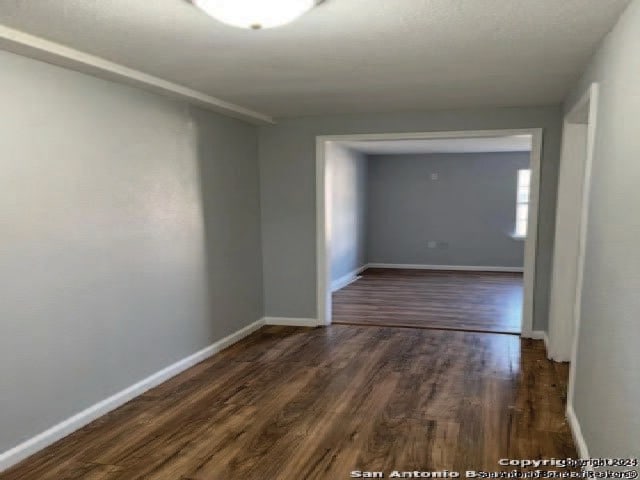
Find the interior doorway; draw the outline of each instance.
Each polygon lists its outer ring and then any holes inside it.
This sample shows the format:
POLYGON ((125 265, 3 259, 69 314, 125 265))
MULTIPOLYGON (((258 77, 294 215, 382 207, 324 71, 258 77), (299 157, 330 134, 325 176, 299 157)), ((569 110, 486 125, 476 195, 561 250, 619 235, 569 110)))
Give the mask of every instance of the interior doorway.
MULTIPOLYGON (((325 325, 332 323, 332 290, 341 289, 336 299, 337 319, 342 323, 345 317, 352 317, 346 323, 367 324, 367 318, 375 323, 377 314, 385 315, 385 310, 403 297, 412 299, 417 310, 411 311, 412 306, 391 312, 398 321, 392 326, 415 327, 415 312, 424 320, 431 309, 434 313, 428 327, 502 333, 520 333, 527 338, 533 336, 533 296, 534 292, 540 158, 542 134, 540 129, 502 130, 325 136, 317 138, 317 177, 318 319, 325 325), (526 162, 509 174, 513 180, 512 204, 508 205, 513 223, 508 234, 511 241, 520 243, 521 255, 520 263, 501 262, 491 255, 485 256, 486 261, 473 259, 446 262, 447 255, 466 253, 456 240, 451 242, 451 252, 447 241, 435 235, 430 239, 420 234, 416 235, 417 248, 428 250, 434 259, 437 252, 441 257, 432 264, 410 264, 411 255, 405 255, 399 263, 362 262, 357 270, 336 279, 332 272, 335 268, 336 249, 342 252, 342 246, 335 241, 335 231, 348 221, 336 222, 332 212, 335 194, 331 184, 346 177, 335 175, 334 157, 336 150, 347 149, 367 152, 368 147, 383 151, 394 142, 416 147, 422 144, 436 152, 443 148, 455 148, 450 152, 475 153, 500 151, 495 145, 504 145, 507 138, 509 142, 528 141, 528 147, 519 149, 526 162), (348 312, 355 304, 342 301, 348 294, 364 294, 372 297, 364 306, 377 313, 372 315, 360 311, 348 312), (345 288, 351 282, 365 269, 364 278, 345 288), (500 317, 503 323, 490 323, 500 317), (449 309, 455 296, 454 309, 449 309), (467 292, 466 297, 460 296, 460 292, 467 292), (466 316, 465 311, 475 314, 466 316)), ((474 198, 481 198, 493 189, 478 190, 483 184, 481 164, 465 188, 455 185, 469 209, 474 210, 474 198)), ((423 171, 417 174, 424 182, 438 182, 438 168, 431 172, 423 171)), ((463 221, 471 223, 465 232, 475 235, 473 210, 469 219, 463 221)), ((424 187, 447 188, 445 182, 424 187)), ((484 155, 494 161, 501 154, 484 155)), ((382 217, 392 218, 396 213, 382 213, 382 217)), ((400 250, 412 250, 408 244, 400 246, 400 250)), ((456 175, 447 171, 444 178, 456 175)), ((376 252, 375 258, 385 258, 376 252)), ((391 232, 400 230, 394 225, 391 232)), ((391 198, 382 196, 383 202, 391 198)), ((483 233, 478 231, 478 241, 483 233)), ((353 195, 346 194, 354 202, 353 195)))
POLYGON ((565 116, 563 134, 559 181, 550 311, 549 330, 549 357, 555 361, 564 362, 573 360, 574 346, 579 324, 586 232, 588 216, 588 206, 597 110, 598 84, 592 84, 582 97, 565 116))

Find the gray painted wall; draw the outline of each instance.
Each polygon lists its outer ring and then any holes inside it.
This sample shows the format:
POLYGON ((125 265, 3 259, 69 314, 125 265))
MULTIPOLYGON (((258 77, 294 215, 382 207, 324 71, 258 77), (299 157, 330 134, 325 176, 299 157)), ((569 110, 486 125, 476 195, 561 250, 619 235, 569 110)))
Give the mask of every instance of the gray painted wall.
POLYGON ((368 261, 375 263, 480 266, 524 267, 524 240, 513 239, 518 170, 529 167, 529 152, 512 152, 504 153, 432 154, 428 155, 369 155, 368 196, 368 261), (437 241, 437 248, 428 248, 428 241, 437 241), (437 179, 431 179, 432 174, 437 175, 437 179))
POLYGON ((574 407, 592 457, 623 457, 640 455, 640 415, 637 410, 640 403, 640 352, 638 348, 640 300, 640 225, 636 208, 640 203, 640 143, 638 132, 640 113, 640 0, 634 0, 601 47, 567 103, 569 109, 592 82, 600 82, 600 89, 587 237, 580 325, 576 369, 574 407))
POLYGON ((326 151, 326 173, 329 203, 328 210, 331 238, 331 279, 333 283, 366 264, 366 197, 367 157, 363 154, 331 142, 326 151))
POLYGON ((527 128, 544 127, 544 141, 541 166, 540 219, 538 237, 539 252, 536 261, 537 272, 534 329, 547 330, 550 276, 555 224, 555 206, 562 117, 560 106, 533 108, 511 108, 328 116, 282 119, 275 125, 260 127, 260 162, 264 279, 265 285, 265 313, 269 316, 309 318, 317 316, 316 293, 316 248, 315 141, 317 135, 368 133, 527 128))
POLYGON ((0 51, 0 99, 4 113, 0 127, 0 190, 3 200, 0 204, 0 319, 0 453, 93 404, 262 317, 257 131, 254 127, 148 93, 0 51))

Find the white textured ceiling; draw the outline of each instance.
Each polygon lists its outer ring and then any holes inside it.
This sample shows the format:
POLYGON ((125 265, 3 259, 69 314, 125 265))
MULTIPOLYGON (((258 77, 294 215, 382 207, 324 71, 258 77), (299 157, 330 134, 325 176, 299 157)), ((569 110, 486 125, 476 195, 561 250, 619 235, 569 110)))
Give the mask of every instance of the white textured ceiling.
POLYGON ((629 0, 328 0, 290 25, 274 29, 253 31, 224 26, 182 0, 0 0, 0 23, 121 64, 222 99, 275 116, 281 116, 493 106, 521 106, 560 103, 602 38, 612 27, 629 0))
POLYGON ((474 138, 431 139, 413 140, 391 140, 345 141, 340 144, 351 149, 364 153, 377 155, 386 154, 416 154, 439 153, 463 153, 504 152, 521 152, 530 151, 532 146, 532 140, 530 135, 515 135, 511 136, 474 138))

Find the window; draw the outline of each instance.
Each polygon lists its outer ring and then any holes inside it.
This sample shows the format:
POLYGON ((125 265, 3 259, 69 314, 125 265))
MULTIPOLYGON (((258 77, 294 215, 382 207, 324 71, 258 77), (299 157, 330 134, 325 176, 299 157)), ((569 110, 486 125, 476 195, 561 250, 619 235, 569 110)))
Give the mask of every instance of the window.
POLYGON ((527 233, 529 202, 531 169, 522 169, 518 171, 517 187, 516 218, 514 236, 519 237, 526 237, 527 233))

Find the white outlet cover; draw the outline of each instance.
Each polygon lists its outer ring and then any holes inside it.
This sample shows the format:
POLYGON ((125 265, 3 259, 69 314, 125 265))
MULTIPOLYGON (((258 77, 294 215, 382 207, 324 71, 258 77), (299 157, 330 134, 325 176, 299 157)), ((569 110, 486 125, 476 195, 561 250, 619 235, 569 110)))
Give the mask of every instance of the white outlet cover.
POLYGON ((431 180, 438 180, 439 176, 438 173, 432 173, 431 176, 431 180))

